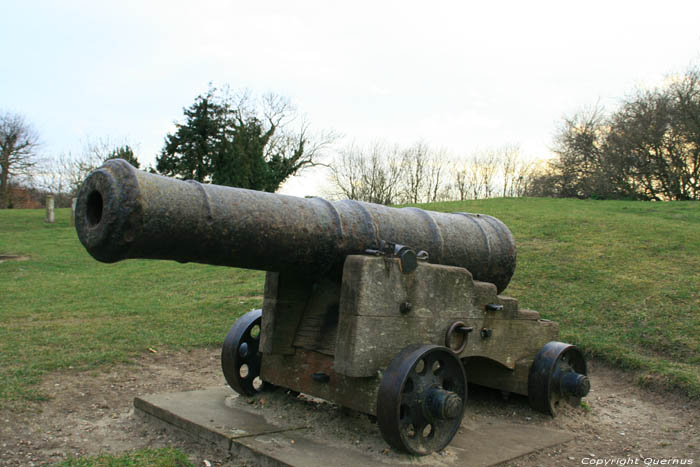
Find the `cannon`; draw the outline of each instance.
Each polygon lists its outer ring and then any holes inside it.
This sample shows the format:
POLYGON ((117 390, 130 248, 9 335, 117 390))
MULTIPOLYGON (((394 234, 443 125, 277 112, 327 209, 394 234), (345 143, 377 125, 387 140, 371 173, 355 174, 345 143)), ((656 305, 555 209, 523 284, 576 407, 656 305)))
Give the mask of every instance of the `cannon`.
POLYGON ((123 160, 110 160, 90 174, 81 186, 76 209, 76 227, 80 241, 94 258, 107 263, 130 258, 162 259, 246 268, 267 271, 262 309, 250 311, 234 322, 223 342, 221 360, 224 377, 233 390, 248 397, 275 386, 318 397, 375 417, 382 436, 393 448, 421 456, 447 447, 461 424, 467 399, 467 382, 527 396, 534 409, 556 416, 561 403, 579 404, 590 388, 584 356, 574 345, 558 342, 558 326, 532 310, 521 309, 516 299, 502 295, 514 272, 516 257, 514 238, 506 225, 491 216, 467 213, 441 213, 412 208, 395 208, 349 200, 330 202, 320 198, 302 198, 174 179, 138 171, 123 160))

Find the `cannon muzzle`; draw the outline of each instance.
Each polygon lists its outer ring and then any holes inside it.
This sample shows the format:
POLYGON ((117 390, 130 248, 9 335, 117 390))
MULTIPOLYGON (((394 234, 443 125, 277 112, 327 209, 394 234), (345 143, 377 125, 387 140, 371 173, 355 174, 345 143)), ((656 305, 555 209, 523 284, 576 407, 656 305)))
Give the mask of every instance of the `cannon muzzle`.
POLYGON ((428 251, 430 263, 465 267, 477 280, 495 283, 499 292, 505 289, 514 272, 516 255, 513 237, 505 224, 490 216, 465 213, 441 213, 412 208, 394 208, 349 200, 330 202, 320 198, 304 198, 179 180, 139 171, 123 160, 110 160, 87 176, 79 192, 76 213, 76 227, 80 241, 92 256, 105 263, 130 258, 166 259, 315 276, 340 273, 346 257, 378 246, 382 240, 428 251))

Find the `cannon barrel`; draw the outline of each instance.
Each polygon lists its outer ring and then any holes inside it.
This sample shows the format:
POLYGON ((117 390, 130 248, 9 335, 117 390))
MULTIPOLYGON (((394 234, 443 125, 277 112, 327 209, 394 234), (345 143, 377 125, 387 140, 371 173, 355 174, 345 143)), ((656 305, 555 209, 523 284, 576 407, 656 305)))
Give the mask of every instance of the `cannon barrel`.
POLYGON ((103 262, 114 262, 129 258, 165 259, 307 275, 339 273, 347 255, 363 253, 366 249, 377 247, 381 240, 405 245, 429 252, 429 262, 467 268, 477 280, 495 283, 499 292, 506 288, 515 269, 515 244, 509 229, 499 220, 487 215, 431 212, 412 207, 398 208, 348 200, 332 202, 319 198, 304 198, 179 180, 139 171, 124 160, 109 160, 88 176, 80 189, 76 210, 76 227, 80 241, 92 256, 103 262))

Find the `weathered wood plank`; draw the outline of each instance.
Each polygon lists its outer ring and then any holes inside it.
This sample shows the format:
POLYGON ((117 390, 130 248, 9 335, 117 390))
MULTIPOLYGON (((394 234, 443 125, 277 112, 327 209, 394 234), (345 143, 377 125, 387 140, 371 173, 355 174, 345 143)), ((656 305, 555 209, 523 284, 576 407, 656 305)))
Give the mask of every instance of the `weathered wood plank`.
POLYGON ((313 291, 305 309, 294 339, 294 346, 316 351, 328 355, 334 355, 336 346, 340 295, 340 284, 329 280, 321 280, 313 285, 313 291))
MULTIPOLYGON (((356 377, 369 376, 386 367, 394 356, 408 345, 417 343, 445 345, 446 331, 455 319, 450 317, 442 317, 437 319, 421 317, 396 317, 357 316, 345 322, 340 330, 334 370, 346 375, 356 377)), ((556 323, 542 320, 484 319, 459 319, 475 330, 468 334, 465 349, 459 353, 459 357, 479 356, 489 358, 510 369, 514 368, 516 361, 528 356, 533 357, 548 342, 557 339, 558 329, 556 323), (489 329, 491 333, 490 337, 481 337, 481 329, 489 329)))
POLYGON ((513 369, 506 368, 491 360, 479 357, 472 357, 463 360, 468 383, 473 383, 492 388, 523 395, 528 395, 528 380, 530 367, 535 358, 528 358, 520 360, 516 363, 513 369))
POLYGON ((319 353, 302 349, 298 349, 294 355, 264 355, 262 361, 261 376, 263 380, 279 386, 321 398, 358 411, 374 415, 376 414, 376 402, 380 379, 377 375, 364 378, 353 378, 336 372, 333 368, 333 357, 319 353), (313 378, 313 373, 323 373, 329 377, 327 382, 320 382, 313 378))
POLYGON ((419 343, 446 345, 446 332, 453 323, 460 321, 474 330, 467 336, 465 348, 460 352, 459 357, 480 356, 492 359, 507 368, 513 369, 516 361, 533 357, 545 343, 556 339, 559 330, 555 323, 541 320, 536 312, 519 311, 517 300, 496 295, 496 287, 492 284, 472 280, 471 274, 462 268, 421 263, 413 274, 403 274, 399 271, 398 260, 361 256, 349 256, 346 262, 341 293, 338 340, 334 367, 337 372, 354 377, 367 377, 386 367, 394 356, 407 345, 419 343), (410 310, 402 312, 401 303, 411 303, 410 310), (489 304, 503 305, 501 310, 485 306, 489 304))
POLYGON ((263 309, 261 324, 261 351, 266 354, 294 354, 293 344, 295 335, 312 292, 311 284, 307 281, 291 274, 282 274, 274 272, 268 272, 266 276, 263 309))
POLYGON ((341 293, 341 314, 372 316, 402 316, 401 305, 407 302, 413 305, 415 312, 420 313, 416 307, 429 310, 437 306, 445 313, 464 314, 464 304, 474 301, 475 293, 471 273, 463 268, 423 263, 411 274, 401 274, 399 267, 399 260, 356 255, 346 259, 343 275, 343 283, 341 293))

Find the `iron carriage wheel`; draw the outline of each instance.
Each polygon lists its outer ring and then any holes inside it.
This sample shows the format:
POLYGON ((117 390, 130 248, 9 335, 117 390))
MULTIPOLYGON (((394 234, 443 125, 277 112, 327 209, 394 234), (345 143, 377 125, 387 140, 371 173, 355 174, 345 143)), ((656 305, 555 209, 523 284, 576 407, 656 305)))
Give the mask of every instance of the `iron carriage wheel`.
POLYGON ((560 342, 553 341, 546 344, 538 353, 530 369, 528 380, 528 398, 531 405, 534 409, 552 416, 556 416, 560 403, 566 402, 574 406, 580 405, 581 398, 587 395, 590 389, 590 384, 587 374, 587 368, 585 358, 579 349, 573 345, 560 342))
POLYGON ((261 365, 261 354, 259 353, 261 322, 262 310, 256 309, 245 314, 236 321, 226 336, 222 349, 221 361, 223 373, 227 382, 232 389, 242 395, 252 396, 265 389, 266 383, 259 378, 261 365))
POLYGON ((406 347, 396 356, 385 370, 380 383, 377 400, 377 420, 382 435, 386 442, 396 449, 408 452, 415 455, 426 455, 444 448, 452 439, 458 430, 462 420, 467 393, 467 384, 465 372, 460 360, 449 348, 433 345, 422 345, 418 344, 406 347))

